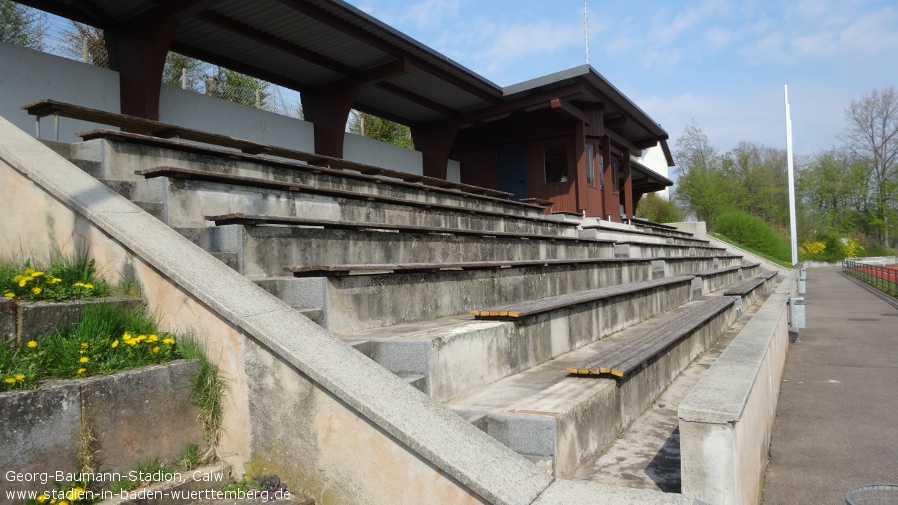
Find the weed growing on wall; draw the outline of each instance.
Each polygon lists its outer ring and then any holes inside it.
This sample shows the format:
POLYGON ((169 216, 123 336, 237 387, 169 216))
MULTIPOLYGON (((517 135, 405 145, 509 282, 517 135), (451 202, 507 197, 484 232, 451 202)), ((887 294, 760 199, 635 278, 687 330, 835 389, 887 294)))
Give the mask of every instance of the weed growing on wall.
POLYGON ((96 267, 94 260, 71 258, 61 258, 46 266, 34 264, 29 260, 20 266, 8 261, 0 261, 0 293, 3 297, 37 301, 59 301, 109 296, 111 289, 105 280, 97 276, 96 267))
POLYGON ((182 357, 178 345, 178 336, 159 331, 153 318, 144 314, 143 308, 123 309, 115 305, 99 304, 85 307, 82 317, 74 326, 61 326, 49 335, 30 341, 19 349, 0 344, 0 391, 31 388, 36 387, 38 381, 51 378, 66 379, 108 374, 137 367, 158 364, 182 357))

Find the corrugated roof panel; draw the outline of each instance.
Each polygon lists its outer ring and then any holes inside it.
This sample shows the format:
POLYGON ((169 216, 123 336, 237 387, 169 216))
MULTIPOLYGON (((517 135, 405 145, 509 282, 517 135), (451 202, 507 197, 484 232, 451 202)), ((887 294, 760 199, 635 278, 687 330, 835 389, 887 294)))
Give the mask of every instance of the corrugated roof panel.
POLYGON ((459 112, 464 112, 490 104, 484 100, 454 85, 418 69, 414 69, 407 74, 394 77, 389 82, 419 95, 444 105, 459 112))
POLYGON ((408 123, 426 123, 435 121, 446 118, 447 116, 401 97, 378 88, 369 86, 361 89, 356 99, 356 103, 360 105, 368 104, 375 108, 402 117, 410 118, 408 123))

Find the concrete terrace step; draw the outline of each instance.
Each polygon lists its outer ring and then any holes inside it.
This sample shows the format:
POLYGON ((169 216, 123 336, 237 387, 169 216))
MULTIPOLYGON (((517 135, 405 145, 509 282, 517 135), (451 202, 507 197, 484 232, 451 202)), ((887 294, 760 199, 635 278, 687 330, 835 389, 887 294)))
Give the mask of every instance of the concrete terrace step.
POLYGON ((472 391, 446 402, 446 406, 513 449, 531 459, 552 462, 557 478, 572 478, 582 464, 594 459, 618 434, 646 409, 692 360, 715 342, 735 320, 737 310, 734 305, 710 318, 701 326, 666 352, 647 363, 645 367, 623 380, 578 377, 567 374, 566 369, 615 344, 651 329, 663 326, 669 320, 701 303, 696 301, 687 303, 668 312, 626 329, 608 338, 568 352, 552 360, 472 391))
POLYGON ((120 132, 105 131, 92 140, 74 144, 43 141, 79 166, 84 165, 89 173, 99 178, 134 181, 138 179, 134 172, 153 168, 162 164, 184 168, 312 185, 327 188, 370 193, 376 195, 414 199, 421 202, 440 203, 465 206, 473 209, 499 211, 509 214, 538 217, 544 215, 543 207, 483 194, 479 195, 449 187, 427 186, 420 181, 421 177, 407 173, 401 178, 367 174, 351 170, 322 167, 269 157, 262 157, 175 141, 120 132))
POLYGON ((631 240, 629 241, 618 241, 615 245, 615 255, 619 257, 628 257, 632 258, 645 257, 656 257, 660 256, 671 257, 696 256, 720 256, 726 253, 726 248, 710 247, 700 247, 670 244, 650 243, 631 240))
POLYGON ((213 173, 208 171, 167 167, 158 167, 140 172, 149 180, 137 182, 133 193, 138 200, 163 202, 167 211, 166 221, 173 227, 202 225, 204 215, 215 215, 239 212, 277 216, 301 216, 310 218, 467 229, 558 236, 577 237, 576 224, 564 223, 541 216, 521 216, 493 210, 480 210, 464 205, 422 202, 406 198, 327 188, 293 182, 213 173))
POLYGON ((684 269, 690 271, 701 270, 719 264, 714 258, 691 257, 674 259, 597 259, 547 260, 516 262, 491 262, 403 264, 322 265, 287 269, 298 271, 299 278, 272 277, 258 283, 292 306, 317 306, 326 308, 325 322, 319 323, 339 333, 467 313, 473 307, 531 299, 667 277, 670 271, 684 269), (311 276, 305 274, 327 274, 327 278, 311 276), (413 296, 409 291, 410 284, 416 286, 413 296), (317 294, 314 301, 309 300, 310 294, 317 294))
POLYGON ((519 321, 493 321, 475 320, 470 316, 456 316, 336 334, 341 338, 394 373, 413 373, 427 375, 426 393, 439 400, 446 400, 539 364, 688 302, 691 296, 691 277, 685 276, 659 283, 632 283, 602 298, 595 297, 576 306, 566 306, 531 316, 519 321))
POLYGON ((586 240, 532 240, 507 236, 467 236, 364 230, 335 230, 305 227, 223 225, 203 228, 175 228, 184 236, 210 252, 234 252, 238 254, 239 271, 248 277, 264 277, 282 275, 284 266, 313 265, 340 263, 352 264, 373 263, 429 263, 450 260, 455 262, 476 261, 517 261, 574 258, 613 258, 613 244, 586 240))

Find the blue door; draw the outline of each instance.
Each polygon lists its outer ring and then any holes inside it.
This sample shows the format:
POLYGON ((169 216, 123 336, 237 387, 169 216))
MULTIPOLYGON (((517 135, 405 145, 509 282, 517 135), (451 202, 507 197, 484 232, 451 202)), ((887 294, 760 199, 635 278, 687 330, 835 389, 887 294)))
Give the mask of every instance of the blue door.
POLYGON ((496 162, 497 184, 497 189, 512 194, 512 199, 519 200, 528 197, 527 172, 527 151, 526 146, 513 146, 498 149, 496 162))

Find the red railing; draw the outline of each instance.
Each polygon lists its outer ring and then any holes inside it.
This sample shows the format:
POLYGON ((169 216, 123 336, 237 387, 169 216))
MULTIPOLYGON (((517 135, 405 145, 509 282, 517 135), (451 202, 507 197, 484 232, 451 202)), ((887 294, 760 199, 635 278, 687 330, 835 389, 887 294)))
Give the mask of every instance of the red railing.
POLYGON ((843 272, 852 276, 893 296, 898 296, 898 266, 881 266, 864 263, 851 259, 847 259, 843 261, 843 272))

